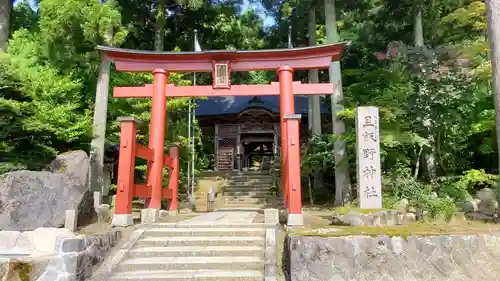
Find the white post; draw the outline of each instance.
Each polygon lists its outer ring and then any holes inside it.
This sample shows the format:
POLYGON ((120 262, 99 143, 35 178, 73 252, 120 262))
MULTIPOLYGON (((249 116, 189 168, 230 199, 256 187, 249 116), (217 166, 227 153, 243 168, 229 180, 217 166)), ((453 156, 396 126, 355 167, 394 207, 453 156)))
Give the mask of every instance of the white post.
POLYGON ((356 114, 356 137, 357 159, 357 175, 358 203, 360 208, 374 209, 382 207, 381 176, 380 152, 379 129, 379 113, 377 107, 358 107, 356 114))

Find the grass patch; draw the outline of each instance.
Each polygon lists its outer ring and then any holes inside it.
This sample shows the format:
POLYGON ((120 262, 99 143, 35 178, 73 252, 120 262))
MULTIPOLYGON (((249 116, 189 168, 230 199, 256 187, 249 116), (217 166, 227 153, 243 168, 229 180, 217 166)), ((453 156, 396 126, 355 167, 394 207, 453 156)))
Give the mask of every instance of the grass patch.
POLYGON ((500 225, 490 223, 476 222, 457 222, 448 224, 444 223, 417 222, 406 225, 382 227, 361 226, 357 227, 353 226, 332 226, 316 229, 309 229, 305 228, 299 229, 291 229, 289 235, 304 236, 333 237, 338 237, 354 235, 364 235, 374 237, 382 235, 386 235, 392 237, 400 237, 407 238, 412 235, 421 236, 433 236, 454 234, 457 235, 474 235, 496 231, 500 231, 500 225))
POLYGON ((390 210, 390 209, 379 208, 375 209, 362 209, 357 207, 349 206, 341 206, 343 207, 338 207, 333 209, 333 212, 343 215, 343 214, 347 214, 352 212, 355 213, 366 214, 373 213, 381 211, 390 210))

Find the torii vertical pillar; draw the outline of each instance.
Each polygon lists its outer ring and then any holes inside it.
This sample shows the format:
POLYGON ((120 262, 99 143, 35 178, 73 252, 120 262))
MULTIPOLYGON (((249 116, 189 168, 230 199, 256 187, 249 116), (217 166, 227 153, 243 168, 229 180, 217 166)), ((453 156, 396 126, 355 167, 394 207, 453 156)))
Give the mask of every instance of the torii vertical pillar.
POLYGON ((154 160, 150 167, 147 184, 151 187, 151 199, 147 207, 153 209, 161 209, 162 189, 162 182, 164 158, 164 140, 166 128, 166 88, 168 77, 168 73, 163 69, 153 69, 154 78, 151 116, 149 138, 149 147, 154 150, 154 160))
POLYGON ((284 115, 287 131, 287 161, 283 168, 287 170, 288 178, 288 215, 287 226, 302 226, 303 224, 302 202, 301 189, 300 152, 300 137, 299 130, 301 115, 299 114, 288 114, 284 115))
POLYGON ((288 149, 287 142, 288 136, 287 129, 285 121, 284 116, 288 114, 295 114, 293 87, 293 68, 289 66, 282 66, 277 70, 279 79, 280 103, 280 116, 281 138, 281 142, 282 174, 282 183, 284 199, 284 205, 285 209, 289 210, 289 177, 288 170, 286 167, 288 153, 287 150, 288 149))
POLYGON ((119 120, 121 124, 120 139, 120 154, 118 166, 118 171, 117 188, 115 212, 112 221, 112 225, 115 226, 125 227, 133 224, 132 205, 132 200, 134 189, 134 173, 136 150, 136 127, 139 120, 133 117, 120 117, 119 120))

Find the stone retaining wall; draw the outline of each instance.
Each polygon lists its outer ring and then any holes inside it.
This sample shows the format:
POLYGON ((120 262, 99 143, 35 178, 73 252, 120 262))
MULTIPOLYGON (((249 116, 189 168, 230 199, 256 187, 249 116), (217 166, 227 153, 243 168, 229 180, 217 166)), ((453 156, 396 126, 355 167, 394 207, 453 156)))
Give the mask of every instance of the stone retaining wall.
POLYGON ((286 245, 288 250, 286 254, 288 273, 291 281, 346 281, 350 280, 365 281, 422 281, 426 280, 439 281, 443 280, 456 281, 476 280, 487 281, 495 281, 500 280, 500 268, 498 264, 500 256, 500 233, 471 236, 450 235, 446 236, 411 236, 407 238, 382 236, 377 237, 361 236, 333 237, 329 238, 292 236, 287 238, 286 245))
POLYGON ((16 231, 0 230, 0 256, 26 256, 34 254, 41 255, 50 255, 56 253, 56 245, 58 240, 64 237, 75 237, 74 233, 67 229, 55 228, 38 228, 32 231, 23 231, 25 232, 16 231))
POLYGON ((276 281, 277 279, 277 229, 279 222, 279 214, 278 209, 269 208, 264 210, 264 221, 266 225, 265 232, 265 256, 264 254, 265 262, 264 268, 265 276, 265 281, 276 281))
POLYGON ((38 279, 38 281, 82 281, 90 277, 104 259, 106 255, 118 242, 122 233, 118 230, 111 230, 111 231, 101 234, 68 238, 64 238, 58 243, 57 256, 52 259, 45 270, 38 279))

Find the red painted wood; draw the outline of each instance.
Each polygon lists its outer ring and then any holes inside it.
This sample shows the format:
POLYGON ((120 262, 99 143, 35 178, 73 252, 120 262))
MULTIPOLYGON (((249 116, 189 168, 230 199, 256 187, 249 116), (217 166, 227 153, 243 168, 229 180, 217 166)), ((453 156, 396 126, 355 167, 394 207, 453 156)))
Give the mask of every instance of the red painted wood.
POLYGON ((136 154, 135 156, 139 158, 151 161, 153 161, 154 153, 153 149, 149 148, 146 147, 140 144, 136 144, 136 154))
POLYGON ((140 198, 150 198, 151 196, 151 187, 145 184, 135 184, 134 187, 134 192, 133 197, 140 198))
POLYGON ((168 211, 174 211, 178 210, 178 196, 179 174, 179 163, 180 149, 177 145, 169 148, 169 155, 172 163, 169 176, 169 180, 168 189, 172 192, 172 196, 168 203, 168 211))
POLYGON ((287 65, 297 70, 302 69, 324 69, 328 68, 331 62, 339 60, 342 53, 345 47, 345 43, 337 43, 301 48, 264 50, 242 51, 231 51, 227 50, 217 51, 193 52, 160 52, 131 50, 102 46, 98 46, 98 50, 102 51, 110 60, 114 62, 117 71, 140 72, 148 72, 154 69, 166 69, 170 72, 213 72, 212 61, 231 61, 231 71, 275 70, 283 65, 287 65))
MULTIPOLYGON (((144 184, 136 184, 134 187, 134 193, 133 197, 141 198, 145 198, 146 199, 151 198, 151 188, 148 186, 144 184)), ((162 198, 165 199, 171 199, 172 197, 172 190, 164 188, 162 188, 162 198)))
POLYGON ((154 82, 152 102, 150 130, 149 147, 154 150, 154 157, 148 180, 148 185, 152 186, 151 199, 148 208, 161 209, 162 187, 162 181, 164 162, 164 139, 166 128, 166 98, 165 94, 168 75, 166 71, 162 69, 156 69, 153 71, 154 75, 154 82))
POLYGON ((136 123, 132 120, 128 120, 124 121, 121 121, 120 144, 118 167, 117 189, 115 214, 132 214, 132 198, 134 183, 134 177, 135 157, 136 153, 135 149, 136 141, 136 123))
MULTIPOLYGON (((274 96, 279 95, 279 85, 277 82, 273 82, 268 85, 232 85, 230 89, 215 89, 211 86, 177 86, 170 84, 167 85, 166 96, 171 97, 208 97, 219 96, 274 96)), ((328 95, 333 93, 334 85, 330 83, 304 84, 300 82, 293 82, 293 93, 296 95, 328 95)), ((153 87, 150 83, 144 86, 134 87, 115 87, 113 90, 113 97, 118 98, 141 98, 152 97, 153 87)))
POLYGON ((285 121, 287 129, 288 138, 287 139, 287 165, 283 168, 287 170, 288 180, 288 214, 302 214, 301 180, 300 161, 300 150, 299 129, 299 125, 300 119, 287 119, 285 121))
POLYGON ((285 207, 288 207, 289 202, 288 197, 289 185, 288 170, 286 169, 287 161, 287 155, 288 145, 287 141, 288 137, 286 124, 283 116, 286 114, 294 114, 295 108, 294 104, 293 85, 293 68, 287 66, 283 66, 278 69, 279 84, 280 98, 280 117, 281 133, 282 163, 283 171, 282 184, 283 188, 284 200, 285 207))
POLYGON ((170 169, 171 169, 173 165, 173 161, 172 159, 169 155, 165 155, 164 158, 164 165, 170 169))

